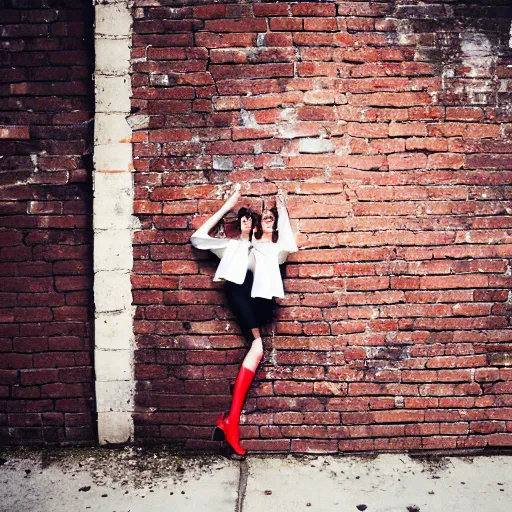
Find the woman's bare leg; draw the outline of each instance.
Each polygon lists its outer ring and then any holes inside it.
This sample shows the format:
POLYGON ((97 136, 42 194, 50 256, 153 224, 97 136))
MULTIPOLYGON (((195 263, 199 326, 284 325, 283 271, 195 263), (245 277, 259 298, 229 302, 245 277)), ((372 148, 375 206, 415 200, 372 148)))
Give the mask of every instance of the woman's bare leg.
POLYGON ((251 347, 243 361, 242 365, 254 372, 255 372, 263 356, 263 347, 260 333, 259 328, 251 329, 252 333, 255 338, 252 343, 251 347))

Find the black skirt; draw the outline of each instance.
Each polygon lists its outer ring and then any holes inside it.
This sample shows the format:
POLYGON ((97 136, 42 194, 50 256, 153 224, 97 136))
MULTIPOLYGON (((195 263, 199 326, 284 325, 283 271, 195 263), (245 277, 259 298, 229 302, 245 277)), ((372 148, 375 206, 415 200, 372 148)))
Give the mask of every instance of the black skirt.
POLYGON ((254 277, 252 272, 248 270, 243 284, 236 284, 226 280, 224 286, 226 292, 227 300, 229 306, 235 316, 244 336, 249 343, 255 339, 250 329, 256 328, 260 328, 272 320, 273 312, 275 303, 274 299, 256 298, 251 297, 251 291, 254 277))

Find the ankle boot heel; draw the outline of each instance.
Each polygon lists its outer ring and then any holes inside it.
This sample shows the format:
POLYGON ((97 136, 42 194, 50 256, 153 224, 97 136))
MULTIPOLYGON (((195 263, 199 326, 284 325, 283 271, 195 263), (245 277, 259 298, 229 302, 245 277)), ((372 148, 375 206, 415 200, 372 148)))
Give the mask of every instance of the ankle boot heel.
POLYGON ((225 441, 225 435, 224 431, 220 428, 219 427, 215 427, 213 430, 212 435, 212 441, 225 441))
POLYGON ((230 444, 226 441, 222 443, 221 442, 220 454, 227 459, 237 461, 242 461, 246 459, 246 454, 242 455, 237 453, 230 444))

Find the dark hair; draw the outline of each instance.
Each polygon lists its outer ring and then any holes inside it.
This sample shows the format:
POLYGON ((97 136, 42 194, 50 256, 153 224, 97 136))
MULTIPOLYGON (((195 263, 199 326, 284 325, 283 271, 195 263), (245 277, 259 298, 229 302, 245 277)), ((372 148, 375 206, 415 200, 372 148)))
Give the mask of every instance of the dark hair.
POLYGON ((272 237, 272 242, 275 243, 278 241, 278 231, 277 227, 278 223, 278 213, 277 208, 273 207, 274 208, 265 208, 262 213, 262 215, 258 215, 256 226, 254 232, 254 237, 259 240, 263 234, 261 223, 262 216, 264 211, 269 211, 273 214, 274 218, 272 237))
POLYGON ((257 215, 254 211, 249 208, 245 207, 241 207, 238 211, 237 218, 237 226, 240 232, 241 230, 241 219, 245 217, 246 218, 251 218, 252 220, 252 225, 253 229, 257 222, 257 215))

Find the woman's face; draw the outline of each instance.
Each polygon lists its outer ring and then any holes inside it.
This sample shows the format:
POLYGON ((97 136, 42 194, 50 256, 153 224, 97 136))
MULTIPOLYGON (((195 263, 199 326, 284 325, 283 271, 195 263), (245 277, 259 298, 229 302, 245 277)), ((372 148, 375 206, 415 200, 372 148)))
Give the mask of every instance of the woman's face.
POLYGON ((252 217, 250 216, 242 216, 240 220, 240 225, 241 233, 245 235, 246 235, 250 234, 252 227, 252 217))
POLYGON ((272 233, 275 220, 274 214, 269 210, 264 210, 262 214, 261 223, 263 233, 272 233))

